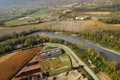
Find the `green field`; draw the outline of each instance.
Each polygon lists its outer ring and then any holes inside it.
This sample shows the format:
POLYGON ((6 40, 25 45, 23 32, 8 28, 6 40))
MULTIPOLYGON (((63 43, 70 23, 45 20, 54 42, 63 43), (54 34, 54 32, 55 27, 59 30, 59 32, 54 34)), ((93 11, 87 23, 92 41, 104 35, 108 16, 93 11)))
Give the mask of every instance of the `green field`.
POLYGON ((30 23, 26 20, 24 20, 14 19, 16 20, 12 20, 5 22, 5 26, 9 26, 8 27, 10 26, 21 25, 30 23))

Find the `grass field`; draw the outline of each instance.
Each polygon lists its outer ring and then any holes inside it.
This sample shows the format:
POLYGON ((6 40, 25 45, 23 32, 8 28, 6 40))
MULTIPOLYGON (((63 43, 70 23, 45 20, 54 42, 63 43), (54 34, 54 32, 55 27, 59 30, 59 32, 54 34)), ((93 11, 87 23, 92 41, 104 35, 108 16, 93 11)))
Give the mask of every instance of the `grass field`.
POLYGON ((19 51, 19 52, 15 54, 11 57, 4 61, 5 62, 0 63, 0 80, 10 80, 11 76, 12 78, 14 74, 22 67, 35 55, 40 51, 41 47, 35 47, 37 48, 33 48, 25 50, 19 51))
POLYGON ((11 21, 5 22, 5 26, 12 26, 19 25, 26 24, 30 23, 26 21, 28 20, 21 20, 15 19, 17 20, 13 20, 11 21))
POLYGON ((53 58, 45 60, 42 61, 42 62, 44 69, 50 73, 50 76, 52 76, 66 71, 71 70, 71 64, 69 56, 66 54, 64 54, 62 55, 57 58, 53 58))

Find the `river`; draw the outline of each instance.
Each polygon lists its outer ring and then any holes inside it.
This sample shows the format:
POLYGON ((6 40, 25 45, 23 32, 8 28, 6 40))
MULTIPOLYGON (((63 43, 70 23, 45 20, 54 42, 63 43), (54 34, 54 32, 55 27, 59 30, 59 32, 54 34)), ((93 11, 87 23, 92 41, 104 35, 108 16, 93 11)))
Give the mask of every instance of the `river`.
POLYGON ((105 49, 101 47, 100 47, 96 44, 89 42, 86 40, 82 39, 78 37, 74 37, 66 34, 56 34, 52 32, 38 32, 34 34, 39 34, 39 36, 47 37, 54 38, 59 38, 69 42, 73 43, 77 44, 75 43, 80 43, 84 45, 85 48, 90 47, 88 48, 92 48, 99 52, 102 56, 108 60, 115 61, 119 63, 120 65, 120 55, 115 53, 115 52, 110 51, 109 49, 105 49))

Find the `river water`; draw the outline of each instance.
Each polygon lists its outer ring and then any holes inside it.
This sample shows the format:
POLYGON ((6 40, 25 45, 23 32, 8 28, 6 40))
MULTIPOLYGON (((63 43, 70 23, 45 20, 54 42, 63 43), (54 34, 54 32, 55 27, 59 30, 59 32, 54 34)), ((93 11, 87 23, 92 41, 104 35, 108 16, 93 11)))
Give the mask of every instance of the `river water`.
POLYGON ((78 43, 80 43, 84 45, 84 47, 87 47, 92 48, 99 52, 102 56, 108 60, 115 61, 119 63, 120 65, 120 55, 116 54, 115 53, 108 50, 102 48, 98 46, 97 45, 87 41, 78 37, 74 37, 69 35, 63 34, 56 34, 52 32, 38 32, 34 34, 39 34, 39 36, 47 37, 54 38, 59 38, 69 42, 77 44, 78 43))

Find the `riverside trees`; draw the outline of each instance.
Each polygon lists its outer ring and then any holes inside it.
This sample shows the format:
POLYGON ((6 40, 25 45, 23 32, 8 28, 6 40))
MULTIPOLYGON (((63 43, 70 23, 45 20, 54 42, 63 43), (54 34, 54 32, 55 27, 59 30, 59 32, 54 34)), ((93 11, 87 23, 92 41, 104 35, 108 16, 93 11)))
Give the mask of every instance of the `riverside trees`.
POLYGON ((99 31, 94 33, 90 32, 86 33, 79 33, 80 36, 86 39, 88 39, 101 44, 101 45, 105 45, 103 46, 109 47, 113 49, 118 50, 120 49, 120 31, 118 30, 111 30, 107 31, 109 30, 105 30, 103 31, 99 31))

